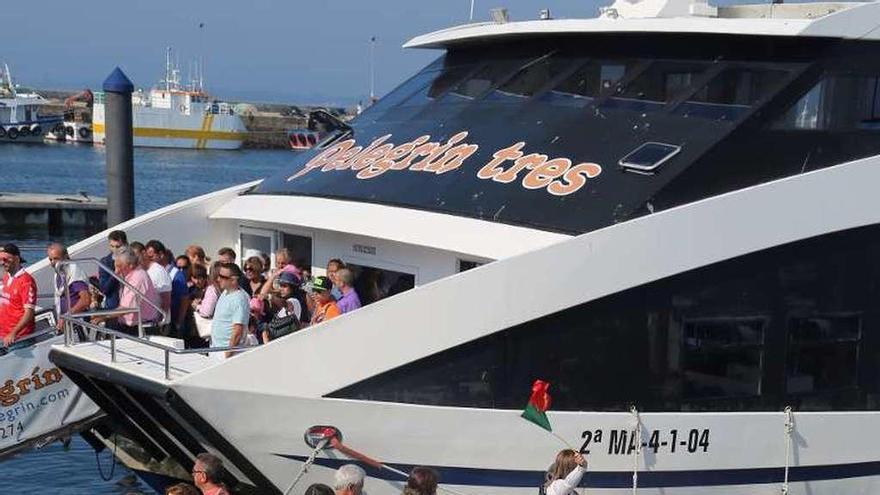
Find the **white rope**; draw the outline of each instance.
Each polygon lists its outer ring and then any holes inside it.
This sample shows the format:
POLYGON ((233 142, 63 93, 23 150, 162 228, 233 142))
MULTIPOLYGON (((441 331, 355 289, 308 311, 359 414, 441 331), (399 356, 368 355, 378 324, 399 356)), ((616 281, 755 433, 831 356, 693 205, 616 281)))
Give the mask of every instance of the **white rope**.
POLYGON ((284 493, 284 495, 289 495, 291 492, 302 478, 308 471, 309 467, 315 462, 317 456, 324 448, 328 444, 330 440, 327 438, 320 440, 311 455, 307 458, 298 474, 291 484, 284 493))
POLYGON ((785 453, 784 476, 784 480, 781 489, 782 495, 787 495, 789 492, 789 473, 791 458, 792 435, 794 430, 794 422, 793 413, 791 407, 787 406, 784 410, 785 417, 784 428, 785 453))
POLYGON ((631 413, 633 416, 633 429, 631 441, 635 441, 635 448, 633 451, 633 472, 632 479, 633 483, 632 488, 632 494, 636 495, 638 488, 638 477, 639 459, 641 455, 641 447, 642 443, 641 432, 641 425, 639 413, 634 404, 631 408, 631 413))

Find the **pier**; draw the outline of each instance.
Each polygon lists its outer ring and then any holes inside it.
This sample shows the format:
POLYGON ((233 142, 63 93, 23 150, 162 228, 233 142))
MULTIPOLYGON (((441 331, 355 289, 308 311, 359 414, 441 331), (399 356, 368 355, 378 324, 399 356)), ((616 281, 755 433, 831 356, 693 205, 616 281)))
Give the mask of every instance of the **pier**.
POLYGON ((84 193, 74 195, 0 192, 0 223, 6 228, 22 228, 47 227, 50 233, 57 233, 66 228, 74 228, 98 231, 105 229, 107 220, 107 199, 90 196, 84 193))

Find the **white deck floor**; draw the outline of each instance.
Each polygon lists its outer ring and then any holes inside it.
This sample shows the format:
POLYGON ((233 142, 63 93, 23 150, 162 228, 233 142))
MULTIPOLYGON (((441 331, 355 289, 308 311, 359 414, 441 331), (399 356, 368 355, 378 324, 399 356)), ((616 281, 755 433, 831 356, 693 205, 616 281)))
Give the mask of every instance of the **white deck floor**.
POLYGON ((116 339, 116 363, 111 362, 110 340, 95 342, 80 343, 67 347, 63 345, 54 346, 55 350, 69 354, 159 383, 169 383, 190 374, 220 363, 217 357, 200 354, 178 354, 170 353, 170 381, 165 379, 165 362, 163 350, 133 341, 122 339, 116 339))

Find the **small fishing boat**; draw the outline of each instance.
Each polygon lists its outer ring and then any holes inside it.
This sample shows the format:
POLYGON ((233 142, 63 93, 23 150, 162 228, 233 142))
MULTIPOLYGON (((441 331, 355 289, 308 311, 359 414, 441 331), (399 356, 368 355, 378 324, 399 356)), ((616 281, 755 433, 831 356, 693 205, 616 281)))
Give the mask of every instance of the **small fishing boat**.
POLYGON ((19 90, 13 82, 9 66, 4 64, 3 71, 0 75, 0 142, 42 142, 44 134, 62 121, 62 117, 58 115, 48 116, 41 115, 40 108, 49 102, 36 92, 19 90))

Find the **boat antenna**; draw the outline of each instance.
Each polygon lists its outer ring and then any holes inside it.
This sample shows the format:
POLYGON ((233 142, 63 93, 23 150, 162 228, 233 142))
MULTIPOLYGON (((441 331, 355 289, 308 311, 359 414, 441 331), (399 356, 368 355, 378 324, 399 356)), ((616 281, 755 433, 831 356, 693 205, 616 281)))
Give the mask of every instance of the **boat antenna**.
POLYGON ((204 80, 203 80, 206 61, 205 34, 206 22, 199 22, 198 26, 200 34, 200 53, 197 60, 198 68, 198 88, 199 92, 204 92, 204 80))
POLYGON ((375 92, 375 52, 376 36, 372 36, 370 40, 370 106, 376 101, 375 92))
POLYGON ((470 8, 469 21, 473 22, 474 16, 475 0, 471 0, 470 3, 470 8))
POLYGON ((170 93, 171 89, 171 84, 170 80, 171 76, 171 53, 172 49, 170 46, 166 48, 166 58, 165 77, 164 75, 166 91, 170 93))

